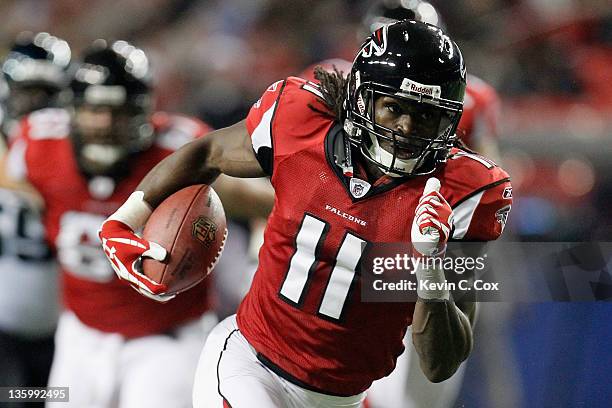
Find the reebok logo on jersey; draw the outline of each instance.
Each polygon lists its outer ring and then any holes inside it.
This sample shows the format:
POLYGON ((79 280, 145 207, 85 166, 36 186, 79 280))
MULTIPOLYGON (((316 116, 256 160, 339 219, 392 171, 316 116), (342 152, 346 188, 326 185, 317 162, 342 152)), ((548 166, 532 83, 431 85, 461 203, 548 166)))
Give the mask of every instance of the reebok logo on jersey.
POLYGON ((436 99, 440 98, 441 94, 441 87, 439 86, 422 84, 411 80, 405 77, 400 87, 400 89, 410 93, 422 94, 430 97, 436 99))
POLYGON ((513 197, 512 191, 512 187, 506 187, 503 192, 502 195, 503 198, 505 199, 509 199, 513 197))
POLYGON ((326 210, 339 216, 350 221, 362 226, 367 226, 367 222, 349 214, 342 211, 334 207, 327 204, 326 204, 325 208, 326 210))

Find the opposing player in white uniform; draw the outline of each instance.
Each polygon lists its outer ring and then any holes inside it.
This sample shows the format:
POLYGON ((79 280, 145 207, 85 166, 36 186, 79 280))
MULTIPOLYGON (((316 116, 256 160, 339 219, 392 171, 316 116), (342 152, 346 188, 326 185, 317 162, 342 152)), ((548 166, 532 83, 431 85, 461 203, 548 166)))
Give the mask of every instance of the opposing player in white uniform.
POLYGON ((18 37, 2 64, 3 75, 0 81, 0 90, 4 105, 1 109, 0 131, 3 135, 0 148, 1 163, 0 168, 0 274, 3 280, 0 289, 0 382, 4 386, 46 386, 53 353, 53 337, 59 312, 57 268, 45 239, 45 230, 40 219, 42 201, 32 188, 24 183, 15 183, 6 178, 4 154, 9 137, 13 136, 22 117, 34 110, 60 104, 60 94, 67 84, 67 68, 71 58, 69 46, 66 42, 46 33, 22 33, 18 37))

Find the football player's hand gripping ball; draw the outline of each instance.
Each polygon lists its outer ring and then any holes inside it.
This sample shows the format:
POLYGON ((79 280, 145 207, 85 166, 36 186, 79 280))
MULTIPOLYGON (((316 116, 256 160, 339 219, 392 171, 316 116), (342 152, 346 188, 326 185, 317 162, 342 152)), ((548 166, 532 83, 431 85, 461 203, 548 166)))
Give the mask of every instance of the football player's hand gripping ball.
MULTIPOLYGON (((167 289, 165 285, 156 282, 141 273, 141 257, 148 257, 161 262, 167 258, 167 251, 157 243, 145 240, 136 235, 129 222, 134 218, 143 218, 141 217, 127 217, 125 221, 120 221, 122 208, 102 224, 101 228, 98 232, 104 252, 117 276, 121 279, 129 282, 132 287, 143 295, 159 302, 166 302, 175 297, 175 295, 163 295, 167 289)), ((126 204, 133 200, 131 196, 126 204)), ((150 211, 144 218, 148 218, 150 211)))

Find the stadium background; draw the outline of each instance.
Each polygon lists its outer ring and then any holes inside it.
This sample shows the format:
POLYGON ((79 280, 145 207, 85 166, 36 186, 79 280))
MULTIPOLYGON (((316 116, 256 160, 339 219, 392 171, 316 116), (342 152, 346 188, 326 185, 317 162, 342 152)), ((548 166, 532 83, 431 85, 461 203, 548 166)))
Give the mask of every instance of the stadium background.
MULTIPOLYGON (((514 239, 528 241, 612 241, 612 217, 609 201, 612 195, 612 10, 606 0, 468 0, 451 2, 430 0, 439 8, 449 31, 462 48, 469 71, 493 84, 502 98, 500 133, 501 161, 513 178, 515 202, 508 227, 514 239)), ((276 80, 297 73, 310 64, 329 57, 352 58, 368 1, 228 0, 3 0, 0 4, 0 55, 4 53, 19 31, 48 31, 69 41, 75 55, 95 38, 126 39, 147 50, 156 70, 157 105, 160 109, 198 115, 217 128, 241 119, 266 86, 276 80)), ((477 328, 476 344, 458 406, 477 407, 515 407, 608 406, 612 396, 612 342, 612 304, 605 302, 486 304, 488 319, 477 328)))

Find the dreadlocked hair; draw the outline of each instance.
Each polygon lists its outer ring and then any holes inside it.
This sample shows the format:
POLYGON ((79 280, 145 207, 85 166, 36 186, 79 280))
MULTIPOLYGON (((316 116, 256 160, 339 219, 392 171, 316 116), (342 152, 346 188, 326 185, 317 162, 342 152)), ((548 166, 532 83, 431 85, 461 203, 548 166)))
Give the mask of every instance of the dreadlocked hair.
POLYGON ((478 154, 480 154, 479 153, 472 149, 467 146, 467 145, 462 138, 462 136, 466 133, 463 131, 457 130, 458 134, 453 143, 453 146, 461 149, 469 153, 478 154))
POLYGON ((328 111, 323 111, 309 104, 309 108, 317 112, 333 118, 342 123, 344 116, 342 107, 346 93, 348 79, 341 70, 340 72, 334 65, 332 72, 326 70, 320 66, 316 66, 314 70, 314 75, 316 80, 319 81, 323 99, 328 111))

